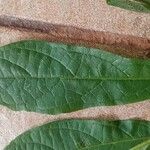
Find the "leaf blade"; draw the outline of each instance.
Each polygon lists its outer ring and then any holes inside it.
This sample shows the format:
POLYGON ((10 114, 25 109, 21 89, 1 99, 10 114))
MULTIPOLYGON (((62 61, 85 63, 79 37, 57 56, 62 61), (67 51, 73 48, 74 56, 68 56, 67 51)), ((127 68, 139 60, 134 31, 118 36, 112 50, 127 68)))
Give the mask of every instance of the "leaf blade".
POLYGON ((13 150, 17 149, 24 150, 25 148, 32 149, 37 148, 35 149, 45 150, 46 147, 49 148, 57 150, 58 149, 72 150, 77 149, 89 149, 87 150, 100 149, 105 150, 110 149, 115 150, 120 149, 124 150, 129 149, 133 147, 139 143, 144 141, 150 138, 149 122, 143 121, 129 121, 131 120, 123 121, 105 121, 83 120, 66 120, 64 121, 59 121, 47 124, 30 130, 19 136, 6 147, 6 150, 13 150))
POLYGON ((146 140, 148 141, 145 141, 141 143, 130 149, 131 150, 148 150, 149 147, 150 149, 150 140, 146 140))
POLYGON ((40 41, 24 41, 5 46, 0 48, 0 103, 14 110, 22 110, 53 114, 68 112, 77 110, 89 107, 107 105, 107 106, 112 105, 123 104, 136 102, 150 98, 150 59, 146 60, 136 59, 129 59, 96 49, 83 47, 78 46, 44 42, 40 41))
POLYGON ((148 0, 107 0, 107 3, 110 5, 122 8, 129 10, 135 11, 139 12, 150 13, 150 1, 148 0))

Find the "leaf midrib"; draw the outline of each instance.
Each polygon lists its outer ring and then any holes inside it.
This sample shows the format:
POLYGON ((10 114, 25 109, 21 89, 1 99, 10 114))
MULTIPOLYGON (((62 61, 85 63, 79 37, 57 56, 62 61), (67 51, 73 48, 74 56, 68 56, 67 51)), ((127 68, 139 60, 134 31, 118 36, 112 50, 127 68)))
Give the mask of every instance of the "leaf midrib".
POLYGON ((19 77, 0 77, 0 79, 18 79, 16 80, 21 79, 55 79, 70 80, 100 80, 104 81, 102 80, 106 81, 104 80, 115 81, 127 81, 127 80, 131 81, 134 80, 132 81, 139 80, 137 81, 144 80, 150 80, 150 78, 85 78, 71 77, 73 78, 70 77, 66 78, 58 76, 54 77, 37 77, 31 76, 25 77, 21 77, 17 76, 19 77))
POLYGON ((113 142, 102 144, 97 144, 90 146, 82 148, 79 149, 81 150, 89 148, 93 148, 99 146, 103 145, 101 146, 107 145, 120 143, 125 142, 135 141, 142 140, 146 140, 150 138, 150 137, 141 137, 143 138, 139 138, 130 140, 122 140, 121 142, 121 140, 118 142, 113 142))

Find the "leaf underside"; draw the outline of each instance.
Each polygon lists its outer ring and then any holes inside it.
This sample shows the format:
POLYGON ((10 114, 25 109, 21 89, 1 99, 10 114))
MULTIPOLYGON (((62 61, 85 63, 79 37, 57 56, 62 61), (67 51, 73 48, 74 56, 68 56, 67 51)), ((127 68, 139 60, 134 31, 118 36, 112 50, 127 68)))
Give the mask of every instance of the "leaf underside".
POLYGON ((150 0, 107 0, 107 3, 110 5, 116 6, 122 8, 134 11, 149 13, 150 13, 150 0))
POLYGON ((39 41, 21 41, 23 42, 14 43, 0 48, 0 104, 4 105, 14 110, 22 110, 53 114, 68 112, 94 106, 111 105, 123 104, 136 102, 150 98, 150 59, 146 60, 136 59, 129 59, 96 49, 77 46, 75 45, 69 45, 39 41))
MULTIPOLYGON (((67 120, 63 121, 59 121, 47 124, 30 130, 26 132, 19 136, 6 147, 5 150, 77 150, 81 149, 92 150, 128 150, 133 147, 145 141, 150 139, 150 122, 142 121, 129 121, 131 120, 123 121, 103 121, 83 120, 67 120)), ((147 145, 147 150, 150 148, 150 145, 147 145)))

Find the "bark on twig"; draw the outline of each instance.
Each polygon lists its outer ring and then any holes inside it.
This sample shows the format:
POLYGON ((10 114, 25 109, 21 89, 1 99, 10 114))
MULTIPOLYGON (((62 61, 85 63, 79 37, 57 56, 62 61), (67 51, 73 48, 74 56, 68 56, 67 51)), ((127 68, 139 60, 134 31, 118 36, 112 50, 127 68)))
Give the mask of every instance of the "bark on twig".
POLYGON ((106 32, 90 30, 86 29, 79 28, 72 26, 67 26, 63 25, 53 24, 46 22, 39 21, 13 17, 4 15, 0 15, 0 26, 10 27, 11 28, 28 32, 34 32, 46 35, 47 39, 42 39, 45 40, 60 42, 71 43, 75 44, 82 45, 99 48, 102 48, 111 52, 112 52, 130 57, 150 58, 150 39, 139 37, 132 36, 128 35, 123 35, 115 33, 106 32))

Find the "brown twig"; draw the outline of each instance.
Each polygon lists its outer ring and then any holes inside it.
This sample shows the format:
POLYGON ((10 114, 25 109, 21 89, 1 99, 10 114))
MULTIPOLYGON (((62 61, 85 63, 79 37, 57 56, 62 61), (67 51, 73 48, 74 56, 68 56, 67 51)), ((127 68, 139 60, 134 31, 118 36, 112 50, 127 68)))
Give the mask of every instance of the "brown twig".
POLYGON ((49 42, 52 39, 57 42, 64 42, 68 43, 81 44, 87 46, 93 47, 102 48, 111 52, 131 57, 134 57, 149 58, 150 52, 150 39, 149 39, 138 37, 128 35, 124 35, 107 32, 97 31, 79 28, 72 26, 68 26, 57 24, 53 24, 46 22, 39 21, 13 17, 5 15, 1 15, 0 18, 0 26, 3 26, 29 32, 36 32, 41 34, 47 34, 49 37, 49 42))

